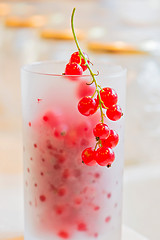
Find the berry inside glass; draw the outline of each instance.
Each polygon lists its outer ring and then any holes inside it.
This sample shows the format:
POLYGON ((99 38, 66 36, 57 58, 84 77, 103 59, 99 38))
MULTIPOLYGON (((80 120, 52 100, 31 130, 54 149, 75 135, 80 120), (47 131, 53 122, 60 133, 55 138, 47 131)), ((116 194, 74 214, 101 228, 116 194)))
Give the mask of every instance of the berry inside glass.
MULTIPOLYGON (((25 240, 58 240, 62 239, 85 240, 92 239, 103 240, 107 239, 112 240, 121 240, 121 214, 122 182, 123 160, 123 138, 124 116, 117 121, 113 121, 106 117, 104 119, 105 128, 99 128, 100 112, 94 109, 94 114, 87 116, 80 113, 78 109, 78 104, 81 98, 79 95, 79 89, 84 87, 84 92, 86 87, 83 82, 90 83, 92 80, 86 69, 85 75, 77 75, 73 82, 69 75, 62 75, 65 69, 66 63, 43 62, 25 66, 22 70, 22 97, 23 119, 24 151, 25 224, 25 240), (109 142, 103 140, 103 145, 98 152, 101 157, 99 161, 104 158, 103 152, 105 152, 109 149, 107 153, 110 157, 110 161, 114 161, 111 168, 100 166, 93 158, 97 158, 94 152, 95 139, 96 135, 110 138, 109 142), (83 154, 86 165, 82 160, 82 154, 85 149, 89 149, 83 154), (88 161, 91 155, 92 161, 88 161)), ((125 83, 126 71, 120 67, 116 66, 107 66, 105 63, 98 77, 99 82, 102 87, 109 87, 114 89, 118 95, 118 100, 117 104, 121 106, 124 113, 125 93, 125 83)), ((96 65, 97 70, 103 66, 96 65)))

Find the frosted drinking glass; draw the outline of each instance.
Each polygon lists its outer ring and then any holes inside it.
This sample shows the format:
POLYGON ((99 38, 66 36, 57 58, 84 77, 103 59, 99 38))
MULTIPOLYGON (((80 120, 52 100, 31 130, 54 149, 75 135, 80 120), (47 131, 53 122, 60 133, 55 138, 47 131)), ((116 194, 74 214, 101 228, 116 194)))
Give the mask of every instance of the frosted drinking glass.
POLYGON ((118 66, 109 66, 106 64, 95 67, 101 72, 97 77, 102 87, 106 86, 113 87, 117 92, 119 97, 118 104, 122 107, 124 115, 121 119, 116 122, 111 121, 105 117, 105 121, 108 126, 118 132, 120 139, 119 143, 114 150, 115 152, 115 161, 111 168, 103 167, 96 165, 91 167, 82 163, 81 157, 81 153, 86 147, 95 146, 95 140, 92 131, 93 127, 100 121, 100 110, 90 117, 86 117, 80 114, 77 108, 78 101, 86 92, 86 82, 91 82, 90 75, 78 76, 64 76, 65 63, 42 62, 25 66, 22 70, 22 96, 23 118, 24 154, 24 186, 25 226, 25 240, 57 240, 61 239, 86 240, 121 240, 122 189, 123 161, 124 157, 123 153, 125 92, 125 85, 126 71, 118 66))

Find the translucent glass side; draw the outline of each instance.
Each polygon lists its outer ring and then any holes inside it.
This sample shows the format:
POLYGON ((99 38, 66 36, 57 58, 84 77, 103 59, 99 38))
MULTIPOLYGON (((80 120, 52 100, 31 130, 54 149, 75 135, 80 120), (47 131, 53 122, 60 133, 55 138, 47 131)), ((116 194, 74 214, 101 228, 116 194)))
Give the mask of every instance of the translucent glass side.
MULTIPOLYGON (((35 73, 33 65, 31 71, 22 70, 22 102, 23 112, 24 158, 25 226, 25 240, 40 239, 50 240, 51 239, 82 239, 121 240, 122 183, 123 159, 124 117, 115 123, 106 118, 105 121, 109 127, 117 131, 120 137, 119 143, 115 150, 116 159, 111 168, 102 167, 98 165, 90 167, 83 164, 81 158, 81 153, 85 147, 95 146, 95 140, 92 133, 93 127, 100 121, 100 113, 98 112, 90 117, 83 116, 78 112, 77 105, 79 100, 86 92, 86 83, 91 81, 90 76, 74 78, 63 76, 47 75, 44 66, 48 66, 41 64, 35 68, 41 70, 41 74, 35 73)), ((98 75, 99 81, 102 86, 108 86, 112 87, 117 91, 119 98, 118 102, 121 106, 125 115, 125 71, 120 70, 118 74, 98 75)))

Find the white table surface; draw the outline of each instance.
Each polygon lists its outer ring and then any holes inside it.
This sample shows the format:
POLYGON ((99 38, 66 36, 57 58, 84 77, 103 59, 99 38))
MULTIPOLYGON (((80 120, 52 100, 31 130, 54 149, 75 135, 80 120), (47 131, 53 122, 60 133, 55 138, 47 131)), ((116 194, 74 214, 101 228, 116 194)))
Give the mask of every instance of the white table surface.
POLYGON ((149 239, 143 236, 136 232, 132 229, 124 225, 123 227, 122 236, 122 240, 149 240, 149 239))

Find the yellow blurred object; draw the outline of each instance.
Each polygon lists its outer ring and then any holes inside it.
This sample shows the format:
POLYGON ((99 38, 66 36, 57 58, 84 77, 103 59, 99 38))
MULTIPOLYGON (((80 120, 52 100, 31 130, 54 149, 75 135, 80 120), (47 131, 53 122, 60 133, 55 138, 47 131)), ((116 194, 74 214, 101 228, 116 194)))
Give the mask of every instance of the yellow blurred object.
POLYGON ((0 16, 3 16, 1 17, 6 16, 10 13, 11 10, 9 4, 4 3, 0 3, 0 16))
POLYGON ((142 49, 130 44, 128 44, 124 42, 116 41, 118 42, 108 42, 104 43, 98 42, 89 42, 88 44, 88 48, 93 51, 101 52, 105 52, 113 54, 148 54, 148 52, 142 49))
POLYGON ((35 15, 33 16, 24 18, 24 17, 15 16, 11 16, 7 18, 6 17, 5 24, 8 27, 27 28, 32 28, 41 27, 45 25, 47 20, 45 16, 39 15, 35 15))
MULTIPOLYGON (((71 31, 71 30, 66 29, 62 30, 60 30, 48 29, 50 28, 42 30, 40 34, 41 38, 48 39, 63 40, 73 40, 73 35, 71 31)), ((79 40, 84 38, 84 33, 78 30, 75 32, 77 33, 77 37, 79 40)))
POLYGON ((23 151, 22 138, 20 134, 5 133, 1 133, 0 136, 0 174, 17 174, 22 173, 23 169, 23 160, 22 162, 23 151))
POLYGON ((24 237, 22 235, 21 237, 17 237, 8 239, 3 239, 6 240, 24 240, 24 237))

